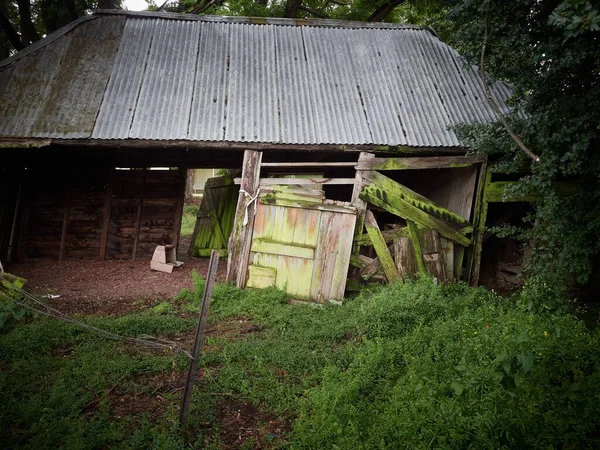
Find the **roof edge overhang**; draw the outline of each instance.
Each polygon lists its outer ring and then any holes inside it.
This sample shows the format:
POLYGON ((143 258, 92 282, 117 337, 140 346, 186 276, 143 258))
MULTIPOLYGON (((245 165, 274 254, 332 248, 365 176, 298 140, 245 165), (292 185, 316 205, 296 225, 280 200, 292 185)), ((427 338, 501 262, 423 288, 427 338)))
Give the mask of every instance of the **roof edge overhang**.
POLYGON ((79 18, 11 56, 0 62, 0 69, 10 65, 22 58, 52 43, 84 22, 95 19, 99 17, 112 15, 139 18, 195 21, 218 23, 265 25, 348 28, 395 29, 405 29, 424 30, 438 36, 436 32, 430 27, 423 27, 414 25, 372 22, 349 21, 330 19, 300 19, 265 17, 225 16, 143 11, 106 10, 100 9, 90 14, 79 18))
POLYGON ((421 147, 401 145, 341 144, 293 144, 249 142, 211 141, 163 140, 123 139, 109 139, 105 140, 95 139, 59 139, 37 138, 0 138, 0 150, 5 149, 59 147, 109 149, 119 148, 136 149, 171 149, 208 150, 220 150, 241 151, 245 150, 266 151, 317 152, 366 152, 402 155, 432 155, 436 154, 457 155, 465 155, 469 149, 465 147, 454 146, 442 147, 421 147))

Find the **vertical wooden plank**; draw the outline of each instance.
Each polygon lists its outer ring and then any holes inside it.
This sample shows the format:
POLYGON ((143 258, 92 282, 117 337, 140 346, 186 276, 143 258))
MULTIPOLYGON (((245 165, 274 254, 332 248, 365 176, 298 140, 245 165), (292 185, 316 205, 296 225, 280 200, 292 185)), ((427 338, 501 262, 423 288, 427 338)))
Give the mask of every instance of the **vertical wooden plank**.
POLYGON ((227 281, 231 282, 235 282, 238 287, 244 288, 246 283, 247 268, 249 260, 253 229, 254 225, 257 199, 253 201, 252 199, 257 197, 260 179, 260 166, 262 159, 262 152, 250 150, 245 150, 242 171, 242 178, 240 191, 238 198, 233 230, 229 241, 228 250, 227 281), (247 217, 247 223, 244 225, 244 217, 247 217))
POLYGON ((409 230, 409 233, 413 248, 417 269, 419 274, 427 274, 423 257, 421 245, 419 237, 419 231, 417 225, 411 221, 407 221, 407 225, 409 230))
POLYGON ((66 238, 68 227, 69 213, 71 201, 72 193, 72 186, 73 182, 72 177, 69 173, 68 175, 69 179, 67 192, 67 196, 65 210, 63 218, 61 237, 59 249, 59 255, 58 260, 61 261, 63 260, 65 247, 66 238))
POLYGON ((179 167, 180 174, 178 195, 177 202, 173 224, 173 236, 172 243, 176 251, 177 252, 180 235, 181 227, 182 216, 184 207, 185 193, 188 169, 187 167, 179 167))
MULTIPOLYGON (((30 171, 26 170, 24 174, 24 180, 22 186, 24 187, 23 192, 23 209, 21 216, 18 233, 16 237, 16 260, 20 262, 25 261, 26 257, 25 250, 30 213, 31 195, 31 188, 30 171)), ((13 255, 11 255, 11 261, 13 255)))
POLYGON ((103 222, 101 234, 99 254, 99 259, 103 261, 106 257, 107 246, 110 218, 112 199, 113 186, 114 182, 115 174, 115 169, 110 167, 108 175, 108 181, 106 191, 106 195, 104 204, 103 215, 103 222))
POLYGON ((134 240, 132 254, 132 260, 136 260, 139 237, 141 218, 141 213, 143 206, 145 185, 146 183, 146 169, 142 169, 142 180, 137 209, 135 222, 134 226, 135 230, 134 240))
POLYGON ((439 233, 434 230, 428 229, 419 230, 419 235, 423 257, 423 258, 427 272, 441 282, 445 282, 446 280, 445 266, 443 257, 439 233))
MULTIPOLYGON (((443 237, 440 238, 443 259, 445 267, 446 279, 448 281, 454 281, 456 278, 454 273, 455 249, 455 244, 451 241, 443 237)), ((457 243, 456 246, 460 246, 457 243)))
MULTIPOLYGON (((358 197, 366 182, 362 175, 362 171, 356 170, 354 187, 351 199, 351 203, 356 209, 357 213, 355 231, 355 236, 363 233, 365 216, 367 205, 368 203, 358 197)), ((363 161, 375 158, 375 155, 367 152, 361 152, 358 161, 359 163, 363 161)), ((356 255, 360 247, 356 244, 353 251, 356 255)))
POLYGON ((466 250, 464 246, 455 243, 454 248, 454 261, 453 265, 454 271, 454 277, 456 281, 459 281, 463 275, 463 267, 465 252, 466 250))
POLYGON ((486 187, 491 181, 491 169, 485 161, 481 166, 478 181, 478 189, 474 217, 474 227, 473 244, 467 257, 467 272, 468 282, 474 286, 478 285, 482 246, 488 208, 488 204, 485 198, 485 191, 486 187))
POLYGON ((374 248, 383 268, 383 270, 388 282, 392 283, 398 280, 399 276, 397 268, 389 251, 386 243, 372 212, 368 209, 365 214, 365 218, 364 223, 374 248))
POLYGON ((318 239, 315 251, 315 257, 310 290, 310 298, 317 302, 324 302, 328 300, 342 300, 344 295, 350 258, 352 250, 355 223, 356 219, 354 215, 327 211, 323 211, 318 218, 318 239))
POLYGON ((402 279, 406 281, 414 277, 417 271, 416 261, 413 247, 410 238, 406 237, 398 237, 394 239, 393 243, 397 269, 402 279))

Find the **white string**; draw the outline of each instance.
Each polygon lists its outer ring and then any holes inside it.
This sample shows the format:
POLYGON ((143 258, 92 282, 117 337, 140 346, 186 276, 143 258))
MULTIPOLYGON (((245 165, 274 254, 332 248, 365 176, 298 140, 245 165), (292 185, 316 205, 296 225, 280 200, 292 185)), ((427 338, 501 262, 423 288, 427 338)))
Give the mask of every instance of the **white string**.
MULTIPOLYGON (((260 192, 260 188, 258 188, 256 192, 255 196, 253 196, 243 189, 240 189, 240 192, 244 194, 245 196, 250 198, 250 201, 246 204, 243 222, 243 224, 244 228, 247 224, 249 219, 248 214, 248 209, 253 202, 256 202, 260 192)), ((254 215, 256 215, 257 208, 255 208, 254 211, 254 215)))

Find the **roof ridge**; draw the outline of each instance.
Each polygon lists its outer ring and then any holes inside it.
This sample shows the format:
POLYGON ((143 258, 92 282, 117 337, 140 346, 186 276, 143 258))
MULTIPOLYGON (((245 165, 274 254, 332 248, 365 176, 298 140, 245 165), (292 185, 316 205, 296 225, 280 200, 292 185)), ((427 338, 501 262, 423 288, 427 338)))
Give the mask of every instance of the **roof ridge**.
POLYGON ((128 17, 141 18, 158 18, 174 20, 185 20, 237 24, 269 25, 290 26, 306 26, 321 27, 344 28, 364 28, 387 29, 411 29, 429 31, 433 31, 428 28, 416 25, 391 23, 352 21, 332 19, 301 19, 269 17, 231 16, 190 14, 182 13, 143 11, 109 10, 94 10, 94 15, 124 15, 128 17))

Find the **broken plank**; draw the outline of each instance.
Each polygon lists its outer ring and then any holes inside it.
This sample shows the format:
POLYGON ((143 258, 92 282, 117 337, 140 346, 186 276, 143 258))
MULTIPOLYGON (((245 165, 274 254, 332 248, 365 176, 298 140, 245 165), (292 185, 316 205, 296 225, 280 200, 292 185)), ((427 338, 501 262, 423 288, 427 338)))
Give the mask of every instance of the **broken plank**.
MULTIPOLYGON (((382 234, 387 245, 388 244, 392 243, 396 238, 409 236, 407 227, 402 227, 392 230, 385 230, 381 231, 382 234)), ((361 246, 372 245, 368 234, 364 233, 355 237, 355 244, 361 246)))
POLYGON ((387 193, 393 195, 426 212, 430 215, 446 222, 458 224, 469 224, 469 222, 461 216, 438 205, 429 199, 390 178, 375 171, 365 171, 362 176, 372 184, 380 188, 387 193))
POLYGON ((442 235, 451 240, 465 246, 469 246, 471 240, 441 220, 423 211, 415 206, 385 190, 377 186, 369 185, 363 189, 360 195, 362 199, 382 208, 406 220, 415 222, 425 228, 430 228, 436 230, 442 235))
POLYGON ((399 274, 392 257, 390 253, 373 214, 371 211, 367 210, 365 214, 365 226, 373 244, 376 253, 380 261, 387 280, 391 283, 395 282, 399 279, 399 274))
POLYGON ((368 170, 410 170, 433 169, 450 168, 467 167, 485 161, 485 157, 479 156, 451 156, 443 157, 424 157, 402 158, 377 158, 367 161, 359 161, 355 169, 361 171, 368 170))
POLYGON ((259 197, 260 203, 264 205, 277 206, 292 208, 296 208, 329 212, 333 212, 349 214, 356 214, 355 208, 351 206, 342 206, 334 204, 322 203, 315 203, 311 201, 301 201, 299 200, 293 201, 281 199, 276 199, 270 198, 268 199, 259 197))
MULTIPOLYGON (((321 185, 350 185, 354 184, 355 180, 354 178, 261 178, 260 183, 261 189, 263 186, 280 185, 312 185, 316 184, 321 185)), ((236 178, 236 183, 240 179, 236 178)))
POLYGON ((264 162, 260 165, 263 167, 352 167, 357 164, 354 162, 264 162))
POLYGON ((276 282, 277 269, 270 267, 265 267, 253 265, 248 266, 249 275, 247 285, 246 287, 263 289, 264 288, 275 286, 276 282))

